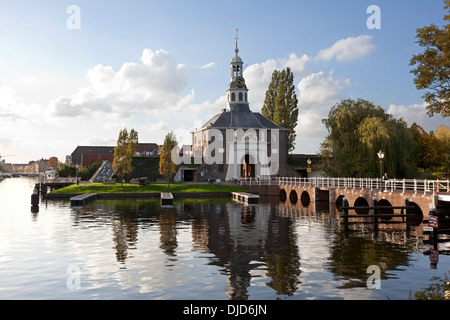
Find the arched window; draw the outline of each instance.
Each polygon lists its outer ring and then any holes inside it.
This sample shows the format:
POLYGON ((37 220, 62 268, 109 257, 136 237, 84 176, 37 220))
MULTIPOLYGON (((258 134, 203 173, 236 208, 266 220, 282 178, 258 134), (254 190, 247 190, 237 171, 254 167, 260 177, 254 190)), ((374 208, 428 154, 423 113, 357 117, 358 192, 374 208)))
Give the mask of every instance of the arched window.
POLYGON ((239 92, 239 101, 243 101, 243 96, 242 92, 239 92))
POLYGON ((245 93, 245 100, 247 103, 247 93, 245 93))
POLYGON ((236 99, 234 91, 231 95, 231 101, 235 101, 236 99))

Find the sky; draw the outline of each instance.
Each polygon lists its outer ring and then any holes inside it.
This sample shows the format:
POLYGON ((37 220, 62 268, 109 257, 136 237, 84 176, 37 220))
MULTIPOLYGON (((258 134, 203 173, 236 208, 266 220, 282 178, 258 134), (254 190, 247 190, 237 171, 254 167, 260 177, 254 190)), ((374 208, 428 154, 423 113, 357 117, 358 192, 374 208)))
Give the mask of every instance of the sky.
POLYGON ((433 23, 442 26, 444 13, 442 0, 342 0, 338 1, 324 0, 311 1, 295 0, 238 0, 92 1, 6 1, 0 0, 0 154, 7 162, 20 163, 56 156, 62 161, 80 145, 115 145, 120 129, 136 129, 141 143, 162 143, 166 134, 173 130, 181 144, 191 144, 190 131, 203 124, 226 107, 226 92, 230 79, 229 64, 234 55, 236 31, 240 56, 244 62, 244 75, 249 92, 250 109, 255 112, 260 112, 273 71, 290 67, 294 74, 294 82, 299 102, 299 115, 295 153, 315 154, 328 133, 321 120, 327 117, 331 108, 342 99, 364 99, 382 107, 395 118, 404 118, 409 126, 415 121, 427 131, 436 130, 440 124, 450 126, 450 119, 439 116, 428 117, 422 96, 425 92, 416 90, 409 64, 411 57, 423 50, 416 44, 416 29, 433 23), (373 4, 380 10, 369 10, 373 4))

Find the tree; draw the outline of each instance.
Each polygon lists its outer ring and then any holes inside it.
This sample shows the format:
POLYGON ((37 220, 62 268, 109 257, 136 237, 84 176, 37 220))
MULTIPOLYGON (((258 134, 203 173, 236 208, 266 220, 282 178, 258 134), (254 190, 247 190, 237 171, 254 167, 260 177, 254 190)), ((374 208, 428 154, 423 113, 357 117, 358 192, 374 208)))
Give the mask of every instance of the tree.
POLYGON ((444 16, 444 21, 449 22, 442 29, 434 24, 417 29, 417 42, 421 47, 425 48, 424 52, 413 56, 410 61, 410 65, 416 68, 410 71, 415 75, 414 82, 418 90, 427 89, 431 91, 425 93, 423 97, 428 105, 427 106, 429 117, 439 113, 445 117, 450 117, 450 5, 450 1, 445 1, 444 9, 449 10, 449 14, 444 16))
POLYGON ((411 160, 411 155, 415 147, 413 137, 404 120, 394 118, 385 112, 382 108, 362 99, 354 100, 348 99, 336 104, 330 111, 328 118, 323 120, 328 130, 329 134, 321 145, 321 162, 320 169, 329 176, 358 177, 371 177, 379 175, 379 160, 376 153, 381 150, 386 154, 382 164, 385 170, 390 176, 401 177, 411 176, 416 172, 411 160))
POLYGON ((52 158, 51 156, 47 163, 47 168, 56 168, 58 165, 58 158, 53 156, 52 158))
POLYGON ((272 79, 266 92, 264 104, 262 108, 262 113, 264 116, 280 126, 289 130, 287 135, 288 145, 288 152, 291 152, 294 148, 296 135, 295 130, 298 120, 298 101, 295 90, 293 74, 288 66, 286 69, 281 71, 275 70, 272 75, 272 79))
POLYGON ((439 169, 445 165, 446 157, 444 146, 442 142, 435 135, 427 133, 423 128, 415 123, 413 123, 410 128, 416 142, 417 146, 416 150, 414 154, 414 159, 417 167, 425 171, 433 169, 439 169))
POLYGON ((121 180, 121 184, 123 187, 123 178, 127 175, 132 173, 133 169, 132 163, 132 159, 134 155, 138 150, 138 133, 132 128, 129 134, 125 128, 119 132, 119 136, 117 141, 117 145, 114 149, 113 169, 115 173, 121 180))
POLYGON ((444 125, 440 125, 436 131, 434 136, 438 139, 439 139, 443 147, 444 151, 442 158, 444 162, 443 169, 445 171, 450 174, 450 129, 449 127, 444 125))
POLYGON ((169 188, 170 186, 170 180, 176 175, 179 166, 172 161, 172 153, 178 145, 175 134, 173 132, 169 132, 166 136, 161 150, 159 167, 159 171, 167 180, 169 188))

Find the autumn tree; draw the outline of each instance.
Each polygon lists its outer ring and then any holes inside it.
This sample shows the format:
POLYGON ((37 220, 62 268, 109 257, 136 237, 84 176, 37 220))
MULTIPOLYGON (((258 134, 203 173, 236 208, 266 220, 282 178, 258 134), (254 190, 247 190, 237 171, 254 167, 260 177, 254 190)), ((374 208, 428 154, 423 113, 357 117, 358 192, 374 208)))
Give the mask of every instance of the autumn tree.
POLYGON ((117 142, 117 147, 114 148, 114 157, 112 166, 115 173, 121 180, 121 184, 123 187, 123 178, 128 175, 132 173, 133 169, 132 163, 132 159, 134 155, 138 150, 138 133, 132 128, 129 134, 125 127, 124 129, 120 131, 119 136, 117 142))
POLYGON ((57 168, 58 164, 58 158, 53 156, 52 158, 51 156, 47 163, 47 168, 57 168))
POLYGON ((417 145, 417 147, 414 153, 414 160, 418 168, 424 171, 435 169, 439 169, 445 165, 446 157, 444 146, 441 141, 437 138, 435 134, 431 134, 426 132, 423 128, 415 123, 413 123, 410 128, 412 132, 417 145))
POLYGON ((444 125, 440 125, 436 131, 435 133, 435 137, 440 140, 444 150, 444 153, 442 157, 444 162, 443 166, 443 170, 448 173, 450 173, 450 129, 449 127, 444 125))
POLYGON ((177 151, 176 148, 178 144, 175 134, 173 132, 169 132, 166 136, 163 145, 161 149, 159 169, 160 174, 164 176, 167 180, 169 187, 170 185, 170 180, 174 177, 178 170, 178 166, 172 159, 172 153, 177 151))
POLYGON ((423 97, 427 104, 428 114, 431 116, 435 114, 440 114, 445 117, 450 117, 450 6, 450 1, 445 1, 444 9, 449 11, 444 17, 444 21, 448 22, 442 29, 434 24, 417 29, 417 34, 416 36, 418 45, 424 48, 423 52, 413 56, 410 61, 410 65, 415 67, 411 72, 415 75, 414 82, 418 90, 424 89, 428 90, 423 97))
POLYGON ((327 119, 322 120, 328 130, 329 134, 321 145, 320 155, 321 159, 320 169, 328 176, 357 177, 373 177, 379 175, 379 160, 376 153, 381 150, 386 154, 383 163, 384 170, 392 177, 399 177, 414 176, 415 170, 410 158, 415 146, 411 133, 403 119, 395 119, 381 108, 368 101, 360 99, 356 100, 347 99, 336 104, 330 111, 327 119))
POLYGON ((298 101, 295 90, 293 74, 288 66, 286 69, 281 71, 275 70, 272 74, 272 79, 266 92, 264 104, 261 111, 264 116, 283 128, 288 129, 288 152, 294 151, 296 134, 295 130, 298 120, 298 101))

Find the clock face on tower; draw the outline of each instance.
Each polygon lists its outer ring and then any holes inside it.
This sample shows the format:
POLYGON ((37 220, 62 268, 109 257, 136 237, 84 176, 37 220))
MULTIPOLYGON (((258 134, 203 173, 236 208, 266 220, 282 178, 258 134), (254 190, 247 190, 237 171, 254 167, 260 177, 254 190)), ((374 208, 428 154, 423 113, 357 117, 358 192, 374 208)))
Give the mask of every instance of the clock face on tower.
POLYGON ((245 81, 243 77, 239 76, 240 77, 237 77, 235 81, 238 87, 243 87, 245 85, 245 81))

